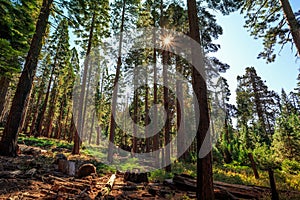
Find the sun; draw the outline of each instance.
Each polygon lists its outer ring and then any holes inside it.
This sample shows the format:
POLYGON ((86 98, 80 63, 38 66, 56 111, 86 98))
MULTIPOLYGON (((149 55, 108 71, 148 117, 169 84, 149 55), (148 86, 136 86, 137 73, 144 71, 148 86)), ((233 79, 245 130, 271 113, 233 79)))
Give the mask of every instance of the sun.
POLYGON ((173 41, 174 38, 172 36, 168 35, 164 37, 162 41, 164 46, 169 47, 172 45, 173 41))

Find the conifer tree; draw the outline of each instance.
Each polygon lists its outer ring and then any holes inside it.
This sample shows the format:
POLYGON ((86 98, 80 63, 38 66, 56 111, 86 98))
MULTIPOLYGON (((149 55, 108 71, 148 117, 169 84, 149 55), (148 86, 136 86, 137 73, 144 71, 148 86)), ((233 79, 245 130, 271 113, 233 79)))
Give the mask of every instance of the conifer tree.
POLYGON ((33 36, 27 57, 25 62, 24 69, 22 72, 12 104, 7 123, 4 129, 0 144, 0 154, 7 156, 17 156, 17 146, 18 130, 21 123, 23 113, 25 110, 26 102, 30 93, 38 61, 38 57, 40 53, 42 45, 43 36, 45 35, 51 8, 53 0, 43 0, 43 2, 38 19, 34 36, 33 36))

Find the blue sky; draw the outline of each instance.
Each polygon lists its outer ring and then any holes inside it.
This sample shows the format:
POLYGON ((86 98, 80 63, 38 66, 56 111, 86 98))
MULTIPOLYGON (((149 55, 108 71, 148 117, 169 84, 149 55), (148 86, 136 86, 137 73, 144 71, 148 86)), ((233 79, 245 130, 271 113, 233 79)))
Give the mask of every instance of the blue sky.
MULTIPOLYGON (((238 13, 240 12, 236 12, 227 16, 217 15, 217 21, 223 28, 223 35, 215 42, 221 44, 221 48, 217 53, 213 54, 222 61, 230 65, 232 67, 224 74, 222 74, 228 81, 232 95, 230 100, 231 104, 235 102, 235 92, 237 85, 236 79, 237 75, 243 75, 245 72, 245 68, 252 66, 256 68, 258 75, 262 77, 263 80, 266 80, 266 84, 270 89, 280 93, 282 87, 288 92, 292 91, 296 87, 298 72, 300 65, 300 59, 295 58, 295 48, 292 53, 290 46, 287 44, 277 57, 275 63, 266 64, 266 60, 262 59, 257 59, 257 56, 263 48, 262 41, 253 39, 244 27, 243 29, 244 21, 244 17, 238 13)), ((290 2, 294 11, 300 10, 300 0, 290 0, 290 2)), ((279 46, 276 52, 279 52, 279 46)))

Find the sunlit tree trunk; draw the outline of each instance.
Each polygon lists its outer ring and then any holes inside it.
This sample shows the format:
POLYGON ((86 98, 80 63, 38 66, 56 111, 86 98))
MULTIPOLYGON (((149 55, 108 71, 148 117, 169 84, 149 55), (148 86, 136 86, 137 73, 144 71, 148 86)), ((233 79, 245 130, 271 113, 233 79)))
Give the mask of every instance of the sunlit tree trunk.
POLYGON ((108 156, 107 158, 109 162, 112 162, 113 160, 113 146, 115 134, 116 123, 114 119, 114 116, 116 112, 117 95, 119 78, 120 76, 121 67, 122 63, 121 52, 123 41, 123 36, 125 17, 125 12, 126 0, 123 0, 122 17, 121 22, 120 33, 120 37, 118 51, 118 59, 117 64, 115 77, 114 84, 114 90, 112 100, 112 105, 110 121, 110 130, 109 139, 108 156))
POLYGON ((84 135, 83 134, 82 130, 83 122, 83 117, 84 102, 86 87, 86 83, 88 70, 89 64, 89 57, 91 52, 92 46, 93 37, 94 31, 95 20, 96 14, 94 13, 92 18, 90 30, 89 35, 87 50, 86 52, 84 64, 84 68, 82 82, 79 100, 78 116, 77 123, 77 131, 75 132, 74 139, 74 144, 72 152, 72 154, 79 154, 80 140, 80 136, 84 135))

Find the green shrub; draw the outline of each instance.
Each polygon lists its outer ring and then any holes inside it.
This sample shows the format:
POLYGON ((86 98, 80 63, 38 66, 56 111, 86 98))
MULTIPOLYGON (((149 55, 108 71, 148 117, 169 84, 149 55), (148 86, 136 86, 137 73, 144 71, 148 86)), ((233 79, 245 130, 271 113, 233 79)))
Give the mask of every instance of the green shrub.
POLYGON ((300 170, 300 163, 294 160, 285 159, 284 161, 283 159, 282 166, 282 170, 285 172, 292 174, 299 174, 300 170))

